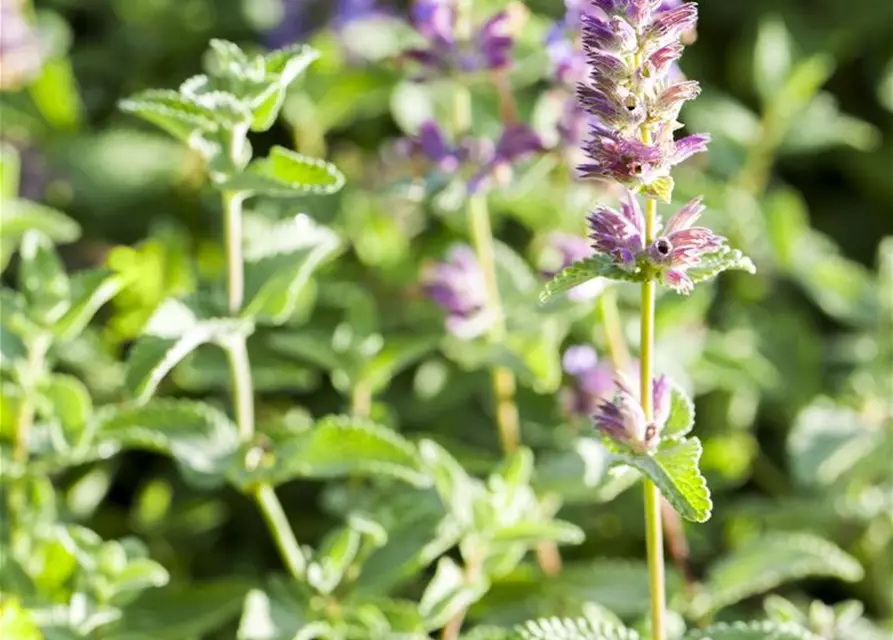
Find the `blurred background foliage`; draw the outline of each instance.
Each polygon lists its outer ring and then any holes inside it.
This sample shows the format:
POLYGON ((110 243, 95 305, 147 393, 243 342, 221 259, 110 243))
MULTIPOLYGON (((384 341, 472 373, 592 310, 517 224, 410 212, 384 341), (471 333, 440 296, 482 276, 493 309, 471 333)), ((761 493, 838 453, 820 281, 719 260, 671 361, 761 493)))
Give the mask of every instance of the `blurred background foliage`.
MULTIPOLYGON (((697 432, 705 442, 704 468, 714 492, 715 516, 707 525, 687 527, 691 573, 708 585, 685 606, 695 620, 726 610, 755 614, 764 603, 751 597, 781 587, 765 609, 782 620, 799 616, 826 631, 834 615, 809 602, 858 600, 876 623, 893 620, 893 205, 893 4, 884 0, 703 0, 696 42, 683 60, 684 72, 702 82, 704 94, 682 113, 688 128, 713 134, 710 154, 687 164, 677 178, 678 199, 705 193, 709 223, 752 256, 760 269, 755 277, 732 274, 684 299, 663 295, 658 306, 658 367, 696 393, 697 432), (840 571, 790 587, 775 584, 766 558, 760 581, 724 590, 738 562, 748 566, 747 543, 763 540, 782 560, 810 546, 777 534, 797 531, 830 539, 861 562, 865 573, 840 571)), ((323 54, 287 96, 280 123, 251 141, 260 154, 275 144, 326 157, 346 173, 347 185, 337 196, 301 199, 298 210, 333 228, 346 241, 344 251, 306 286, 286 328, 252 336, 260 430, 301 422, 308 415, 360 411, 414 439, 424 435, 446 446, 472 473, 486 475, 500 460, 481 353, 442 335, 442 317, 419 293, 419 270, 464 233, 463 215, 448 184, 429 198, 392 142, 448 108, 450 88, 413 83, 395 56, 411 38, 403 3, 281 0, 44 0, 27 7, 41 34, 43 62, 34 74, 14 83, 4 40, 2 112, 2 140, 18 149, 20 167, 4 162, 4 266, 15 247, 11 199, 15 195, 63 211, 81 226, 81 233, 52 223, 68 270, 105 265, 128 282, 89 331, 59 355, 61 369, 82 379, 97 406, 123 399, 121 358, 161 301, 222 276, 221 215, 198 155, 116 109, 119 99, 145 88, 175 86, 198 71, 210 37, 231 39, 250 51, 306 39, 323 54)), ((281 566, 260 517, 245 498, 231 489, 204 491, 185 483, 170 460, 148 452, 130 452, 74 466, 52 476, 57 511, 109 540, 136 535, 145 543, 132 557, 150 557, 170 573, 170 586, 146 592, 133 615, 153 637, 233 637, 246 591, 281 566), (151 612, 164 610, 168 635, 154 628, 151 612)), ((471 619, 499 625, 598 602, 626 619, 645 613, 638 492, 621 493, 562 414, 560 353, 568 343, 594 343, 601 355, 606 347, 598 314, 585 309, 546 320, 537 340, 518 346, 523 441, 537 452, 535 486, 564 505, 560 514, 586 531, 586 542, 565 552, 568 568, 554 581, 541 583, 531 562, 503 579, 472 610, 471 619)), ((572 182, 561 154, 552 153, 527 166, 491 198, 497 236, 536 266, 541 239, 555 229, 581 234, 584 215, 602 195, 572 182)), ((355 506, 390 515, 389 535, 410 550, 430 539, 439 516, 429 503, 401 488, 384 497, 367 486, 337 481, 291 481, 280 490, 300 542, 314 545, 355 506)), ((511 5, 522 27, 511 77, 521 115, 546 135, 556 115, 543 39, 565 10, 561 2, 531 0, 511 5)), ((226 387, 223 360, 199 350, 161 387, 166 394, 219 398, 226 387)), ((361 583, 416 596, 433 571, 426 564, 376 583, 375 569, 404 561, 392 546, 370 560, 361 583)), ((484 81, 474 89, 476 132, 493 136, 500 122, 496 92, 484 81)), ((636 291, 617 288, 624 331, 633 349, 637 339, 636 291)), ((256 230, 296 210, 294 203, 258 202, 256 230)), ((10 432, 16 400, 4 391, 0 432, 10 432)), ((844 626, 822 637, 857 640, 873 638, 844 626)), ((482 15, 507 3, 477 0, 482 15)))

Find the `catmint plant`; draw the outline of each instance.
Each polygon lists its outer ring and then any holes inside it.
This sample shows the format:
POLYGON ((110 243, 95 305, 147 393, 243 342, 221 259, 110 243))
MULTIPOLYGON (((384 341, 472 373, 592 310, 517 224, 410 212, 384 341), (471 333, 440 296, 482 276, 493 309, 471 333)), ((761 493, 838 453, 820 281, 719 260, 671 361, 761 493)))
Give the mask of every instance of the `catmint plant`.
MULTIPOLYGON (((656 0, 596 0, 579 10, 587 75, 577 80, 577 101, 588 122, 588 136, 581 145, 586 159, 579 167, 581 178, 620 184, 627 191, 618 209, 600 205, 588 218, 593 256, 564 269, 546 288, 544 299, 600 276, 641 283, 641 330, 638 386, 618 374, 614 392, 599 401, 593 413, 593 427, 619 461, 644 473, 647 554, 651 586, 651 638, 662 640, 667 638, 663 548, 660 502, 661 492, 685 519, 701 522, 710 517, 710 494, 697 466, 702 447, 696 437, 687 437, 694 419, 690 401, 663 376, 654 377, 653 365, 655 287, 659 283, 683 295, 691 292, 696 283, 730 268, 753 270, 751 262, 728 247, 724 239, 704 227, 693 226, 704 209, 699 198, 687 204, 662 224, 658 215, 658 201, 671 203, 673 190, 672 168, 697 153, 705 151, 709 136, 700 133, 677 138, 681 106, 699 94, 697 82, 678 79, 671 71, 683 52, 682 37, 697 24, 697 8, 692 2, 669 7, 656 0)), ((571 57, 559 70, 566 75, 581 68, 571 57)), ((581 372, 595 362, 574 363, 575 351, 571 357, 573 370, 581 372)))

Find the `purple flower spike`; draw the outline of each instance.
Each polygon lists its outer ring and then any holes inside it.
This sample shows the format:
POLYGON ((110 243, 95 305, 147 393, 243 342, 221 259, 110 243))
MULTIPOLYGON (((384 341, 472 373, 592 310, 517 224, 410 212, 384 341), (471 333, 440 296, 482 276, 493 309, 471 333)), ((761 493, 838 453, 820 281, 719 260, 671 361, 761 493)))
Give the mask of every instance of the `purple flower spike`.
POLYGON ((511 51, 514 45, 514 39, 511 30, 511 18, 507 12, 497 13, 485 22, 477 31, 471 41, 461 42, 456 40, 455 27, 455 6, 445 0, 418 0, 413 6, 411 17, 414 28, 428 42, 426 47, 407 51, 405 55, 424 66, 442 71, 454 70, 469 72, 504 69, 511 63, 511 51))
POLYGON ((449 332, 463 339, 471 339, 484 333, 489 325, 486 309, 486 293, 483 273, 472 249, 465 245, 455 245, 449 250, 446 261, 429 265, 424 271, 422 277, 423 286, 429 297, 447 313, 446 326, 449 332))
POLYGON ((441 170, 447 172, 455 172, 464 160, 466 154, 460 149, 454 148, 449 145, 442 131, 437 123, 433 121, 426 121, 420 127, 416 138, 403 138, 398 143, 398 149, 400 153, 407 155, 420 155, 434 164, 441 170))
POLYGON ((636 267, 638 257, 644 249, 644 218, 640 207, 635 197, 629 191, 625 200, 622 204, 620 211, 604 206, 600 207, 588 217, 590 237, 594 251, 609 255, 619 267, 630 271, 636 267))
POLYGON ((661 282, 681 294, 690 294, 693 288, 693 283, 686 273, 688 269, 700 263, 704 255, 715 252, 725 246, 726 239, 715 234, 709 228, 692 226, 700 216, 704 209, 700 198, 691 201, 670 218, 664 231, 646 250, 647 257, 650 264, 657 269, 661 282))
POLYGON ((470 193, 476 193, 493 179, 497 182, 506 182, 510 174, 512 165, 534 154, 543 152, 545 148, 539 135, 526 125, 517 123, 506 126, 497 142, 489 160, 485 161, 478 172, 469 180, 468 189, 470 193))

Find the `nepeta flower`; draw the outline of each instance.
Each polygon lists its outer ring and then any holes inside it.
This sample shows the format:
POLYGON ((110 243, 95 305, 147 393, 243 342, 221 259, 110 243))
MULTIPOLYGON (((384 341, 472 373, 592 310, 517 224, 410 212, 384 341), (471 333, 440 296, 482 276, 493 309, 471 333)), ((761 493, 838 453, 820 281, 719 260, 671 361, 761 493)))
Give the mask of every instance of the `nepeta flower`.
POLYGON ((415 137, 401 139, 397 144, 397 151, 407 156, 420 155, 445 173, 453 174, 463 169, 472 174, 466 183, 469 194, 497 184, 507 182, 511 175, 512 166, 530 156, 546 150, 540 138, 529 126, 518 123, 506 125, 497 141, 468 137, 455 144, 449 143, 440 126, 434 120, 423 123, 415 137))
POLYGON ((684 33, 693 28, 697 19, 697 8, 691 3, 679 3, 674 8, 655 0, 593 0, 594 12, 581 14, 583 47, 590 70, 589 77, 578 84, 577 93, 580 106, 593 117, 589 140, 583 147, 590 160, 579 167, 582 177, 614 181, 650 196, 668 198, 667 179, 672 167, 694 154, 705 150, 710 137, 698 134, 675 141, 673 132, 680 127, 676 120, 683 103, 698 96, 699 85, 692 81, 675 82, 670 72, 682 52, 681 40, 684 33), (643 127, 651 131, 651 139, 646 143, 642 138, 643 127))
POLYGON ((469 192, 474 193, 488 185, 491 181, 505 183, 510 178, 512 165, 525 159, 532 155, 543 152, 545 148, 540 137, 527 125, 519 123, 507 124, 497 141, 493 150, 483 162, 480 168, 472 177, 468 183, 469 192))
MULTIPOLYGON (((546 239, 546 246, 540 257, 540 270, 544 277, 551 279, 562 270, 571 265, 592 256, 594 251, 584 237, 558 232, 552 232, 546 239)), ((570 290, 567 295, 570 299, 580 302, 593 300, 602 292, 607 284, 607 281, 601 278, 596 278, 570 290)))
POLYGON ((46 47, 38 33, 22 13, 21 0, 4 0, 0 10, 0 90, 15 90, 37 75, 45 61, 46 47))
POLYGON ((449 332, 463 339, 471 339, 484 333, 489 325, 486 302, 487 298, 482 270, 471 247, 464 245, 454 245, 449 251, 445 261, 432 264, 426 267, 422 275, 422 283, 425 291, 433 301, 447 312, 446 327, 449 332))
POLYGON ((693 226, 704 210, 701 198, 692 200, 671 217, 666 226, 649 246, 644 245, 644 217, 636 197, 628 191, 619 211, 605 206, 600 207, 588 217, 592 246, 595 251, 609 255, 617 266, 629 271, 643 268, 649 271, 666 286, 682 294, 690 294, 693 288, 693 283, 686 273, 688 269, 699 264, 704 255, 713 253, 725 246, 727 240, 704 227, 693 226))
POLYGON ((455 70, 470 72, 484 69, 489 70, 503 69, 510 65, 514 40, 510 27, 510 15, 505 12, 496 13, 482 25, 468 42, 457 41, 454 28, 456 10, 454 4, 445 0, 419 0, 413 4, 411 19, 416 30, 427 42, 427 47, 408 50, 406 55, 424 66, 442 71, 455 70))
POLYGON ((653 379, 651 387, 654 419, 649 423, 640 404, 639 394, 623 375, 618 375, 615 379, 616 393, 609 399, 601 399, 592 417, 594 426, 603 436, 620 445, 627 447, 640 454, 655 450, 659 441, 661 432, 669 416, 670 402, 670 394, 669 381, 663 376, 653 379))

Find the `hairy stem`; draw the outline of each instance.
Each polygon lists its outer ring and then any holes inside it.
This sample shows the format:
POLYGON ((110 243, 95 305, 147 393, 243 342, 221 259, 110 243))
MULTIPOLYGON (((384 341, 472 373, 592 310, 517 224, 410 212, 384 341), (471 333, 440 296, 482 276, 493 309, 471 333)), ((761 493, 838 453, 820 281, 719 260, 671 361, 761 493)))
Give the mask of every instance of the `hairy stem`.
MULTIPOLYGON (((244 299, 244 273, 242 207, 246 195, 241 192, 225 191, 223 195, 223 205, 225 217, 225 243, 227 262, 227 303, 230 314, 235 316, 240 313, 244 299)), ((239 335, 228 342, 225 347, 229 367, 234 414, 240 440, 248 444, 254 436, 255 426, 254 393, 251 369, 247 346, 247 336, 239 335)), ((306 561, 285 514, 284 510, 272 486, 266 483, 262 483, 254 488, 254 497, 270 530, 279 551, 288 570, 295 579, 302 579, 306 568, 306 561)), ((247 130, 232 131, 229 151, 233 167, 243 166, 247 130)))
MULTIPOLYGON (((651 605, 652 640, 666 640, 665 614, 666 610, 665 577, 661 504, 660 490, 647 478, 644 483, 644 491, 647 561, 649 574, 651 605)), ((655 280, 648 280, 642 284, 641 316, 640 389, 641 404, 647 421, 653 421, 653 397, 651 388, 653 361, 655 307, 655 280)), ((645 215, 646 227, 646 245, 653 241, 656 223, 657 201, 649 197, 646 201, 645 215)))

